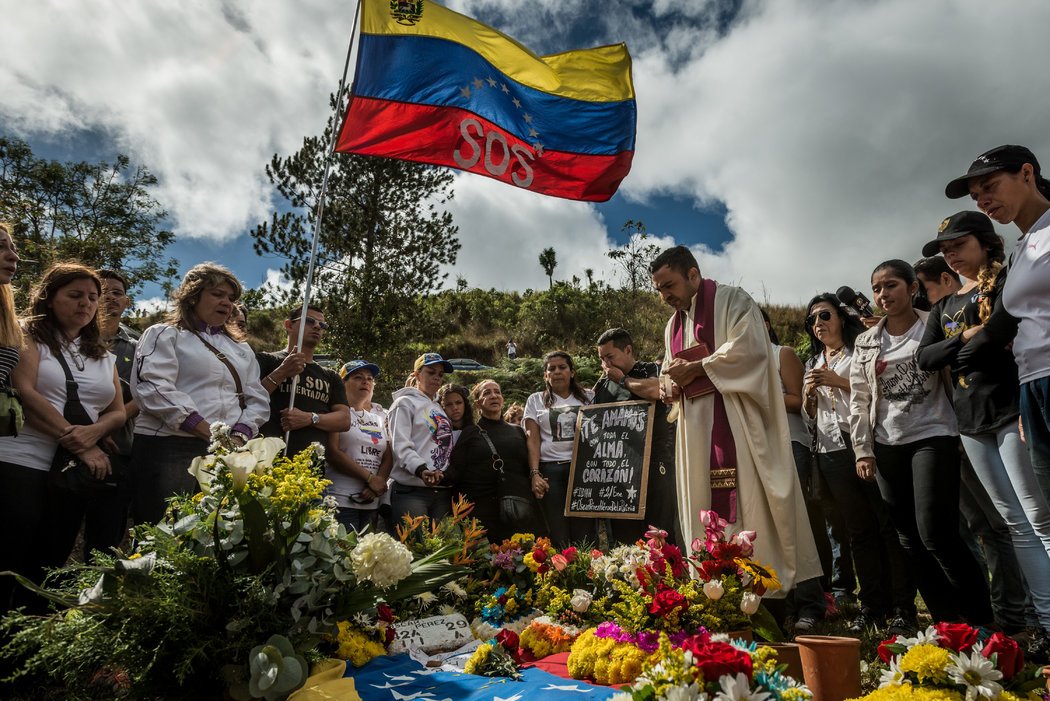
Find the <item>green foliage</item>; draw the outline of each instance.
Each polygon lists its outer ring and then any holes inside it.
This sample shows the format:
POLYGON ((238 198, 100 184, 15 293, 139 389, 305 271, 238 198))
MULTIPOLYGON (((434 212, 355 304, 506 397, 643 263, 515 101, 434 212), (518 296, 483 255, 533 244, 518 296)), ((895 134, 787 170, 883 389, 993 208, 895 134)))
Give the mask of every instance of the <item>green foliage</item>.
POLYGON ((644 223, 640 221, 629 220, 622 226, 621 231, 627 236, 628 242, 622 246, 607 252, 607 256, 618 263, 624 271, 627 288, 636 294, 649 280, 648 265, 661 251, 660 247, 647 241, 649 237, 644 223))
POLYGON ((544 248, 539 256, 539 262, 545 273, 548 276, 550 285, 553 289, 553 273, 557 265, 556 253, 554 248, 544 248))
POLYGON ((128 156, 120 154, 113 163, 59 162, 36 158, 27 144, 20 140, 0 136, 0 219, 15 224, 16 241, 24 261, 15 280, 16 293, 22 300, 28 288, 52 262, 78 260, 90 266, 118 269, 126 274, 133 289, 145 281, 169 285, 177 271, 176 260, 164 258, 163 251, 174 239, 174 234, 160 226, 167 214, 151 193, 158 180, 145 166, 132 167, 128 156))
MULTIPOLYGON (((456 237, 458 230, 444 206, 452 199, 452 177, 447 170, 391 159, 336 154, 333 158, 325 203, 312 298, 324 305, 332 330, 329 336, 333 351, 343 357, 381 358, 392 349, 402 350, 405 341, 419 325, 418 300, 441 288, 445 275, 441 267, 454 264, 460 245, 456 237)), ((278 213, 251 232, 259 255, 275 255, 288 260, 281 270, 295 283, 290 299, 301 299, 308 268, 313 231, 325 169, 326 147, 332 137, 334 117, 330 117, 322 136, 306 137, 300 150, 287 157, 275 155, 265 171, 291 210, 278 213)))

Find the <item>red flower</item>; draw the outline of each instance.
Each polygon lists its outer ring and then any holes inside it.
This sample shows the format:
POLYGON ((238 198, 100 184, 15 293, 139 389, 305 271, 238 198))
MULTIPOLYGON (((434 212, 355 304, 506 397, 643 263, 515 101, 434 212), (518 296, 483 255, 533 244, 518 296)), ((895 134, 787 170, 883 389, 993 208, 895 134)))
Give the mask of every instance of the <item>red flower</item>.
POLYGON ((395 628, 391 627, 386 628, 384 636, 386 645, 390 645, 394 641, 396 633, 395 628))
POLYGON ((940 646, 958 652, 968 649, 977 642, 978 632, 976 629, 968 625, 959 623, 942 623, 934 624, 935 629, 942 639, 939 642, 940 646))
POLYGON ((391 607, 385 603, 377 605, 377 613, 380 620, 390 623, 394 621, 394 614, 391 607))
POLYGON ((752 676, 752 662, 749 654, 736 648, 730 644, 719 642, 700 642, 702 636, 694 636, 683 641, 682 648, 691 652, 694 660, 694 665, 701 670, 704 680, 708 682, 717 682, 721 676, 742 673, 750 680, 752 676))
POLYGON ((995 632, 987 641, 981 653, 988 659, 993 653, 997 655, 996 666, 1002 673, 1005 681, 1013 678, 1024 666, 1023 653, 1016 641, 1000 632, 995 632))
POLYGON ((649 613, 661 617, 665 617, 675 610, 680 608, 684 610, 688 607, 688 603, 683 595, 674 589, 666 589, 657 593, 654 598, 648 609, 649 613))
POLYGON ((535 548, 533 551, 533 559, 538 563, 544 563, 547 559, 547 555, 546 551, 540 548, 535 548))
POLYGON ((603 554, 601 550, 597 549, 592 549, 591 554, 592 559, 597 558, 603 556, 603 554))
POLYGON ((544 574, 550 570, 550 566, 546 564, 541 564, 537 569, 537 573, 542 575, 543 574, 544 574))
POLYGON ((888 647, 896 644, 897 636, 895 635, 890 638, 885 640, 884 640, 878 645, 877 652, 880 659, 883 663, 889 664, 892 659, 897 653, 888 647))
POLYGON ((577 555, 577 548, 573 547, 570 547, 563 550, 561 554, 566 560, 566 561, 570 563, 574 561, 577 555))
POLYGON ((519 646, 519 638, 518 634, 511 630, 503 629, 496 635, 496 639, 502 647, 511 652, 516 652, 519 646))

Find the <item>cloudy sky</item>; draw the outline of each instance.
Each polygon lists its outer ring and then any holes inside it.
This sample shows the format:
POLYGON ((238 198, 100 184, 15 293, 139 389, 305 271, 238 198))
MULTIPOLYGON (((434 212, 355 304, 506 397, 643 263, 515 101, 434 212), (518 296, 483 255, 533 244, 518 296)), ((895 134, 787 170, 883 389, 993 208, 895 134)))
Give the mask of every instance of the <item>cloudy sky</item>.
MULTIPOLYGON (((625 41, 633 56, 639 120, 634 168, 611 203, 596 205, 546 198, 474 175, 457 175, 452 210, 464 245, 451 277, 464 276, 472 286, 523 289, 547 284, 536 257, 548 245, 558 252, 557 278, 582 277, 585 267, 612 275, 603 251, 620 240, 624 220, 641 220, 664 241, 695 246, 706 274, 742 285, 762 301, 794 303, 846 283, 861 288, 874 265, 892 256, 913 260, 944 217, 971 203, 945 200, 942 188, 980 152, 1001 143, 1024 143, 1050 164, 1044 46, 1050 11, 1047 0, 680 0, 447 0, 447 6, 499 28, 541 54, 625 41)), ((217 259, 235 268, 251 287, 261 283, 282 261, 254 259, 247 232, 278 206, 262 169, 272 155, 294 153, 304 135, 319 133, 327 117, 327 95, 337 87, 355 5, 349 0, 198 0, 130 3, 113 0, 0 0, 7 26, 0 75, 0 132, 24 137, 40 154, 58 158, 111 158, 119 151, 148 166, 162 181, 157 196, 170 212, 179 241, 173 252, 186 266, 203 259, 217 259)), ((1016 232, 1003 228, 1009 244, 1016 232)))

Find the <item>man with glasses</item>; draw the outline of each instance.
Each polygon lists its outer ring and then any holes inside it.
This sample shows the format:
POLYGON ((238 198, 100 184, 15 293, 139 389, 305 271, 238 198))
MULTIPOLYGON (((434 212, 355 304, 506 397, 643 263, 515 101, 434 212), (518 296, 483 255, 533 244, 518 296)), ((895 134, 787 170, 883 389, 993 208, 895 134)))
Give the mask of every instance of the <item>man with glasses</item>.
POLYGON ((262 435, 283 438, 289 431, 287 455, 294 455, 314 442, 327 447, 329 440, 329 434, 348 430, 350 426, 350 412, 343 384, 337 373, 314 362, 314 352, 328 327, 323 310, 312 304, 307 306, 305 320, 302 307, 294 308, 284 322, 288 340, 285 350, 257 354, 263 386, 271 395, 270 419, 260 429, 262 435), (304 320, 305 330, 301 350, 295 347, 300 325, 304 320), (295 384, 295 408, 289 408, 293 378, 298 378, 295 384))

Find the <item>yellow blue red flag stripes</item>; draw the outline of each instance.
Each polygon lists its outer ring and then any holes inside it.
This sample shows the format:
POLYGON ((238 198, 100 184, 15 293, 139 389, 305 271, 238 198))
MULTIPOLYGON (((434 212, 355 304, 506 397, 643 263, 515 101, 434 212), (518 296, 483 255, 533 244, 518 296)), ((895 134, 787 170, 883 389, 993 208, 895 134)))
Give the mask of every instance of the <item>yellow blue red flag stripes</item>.
POLYGON ((335 149, 340 152, 397 158, 466 170, 545 194, 579 200, 604 201, 610 198, 630 169, 635 145, 636 111, 629 54, 624 44, 538 57, 512 39, 491 28, 430 1, 363 0, 363 17, 355 80, 347 112, 335 149))

